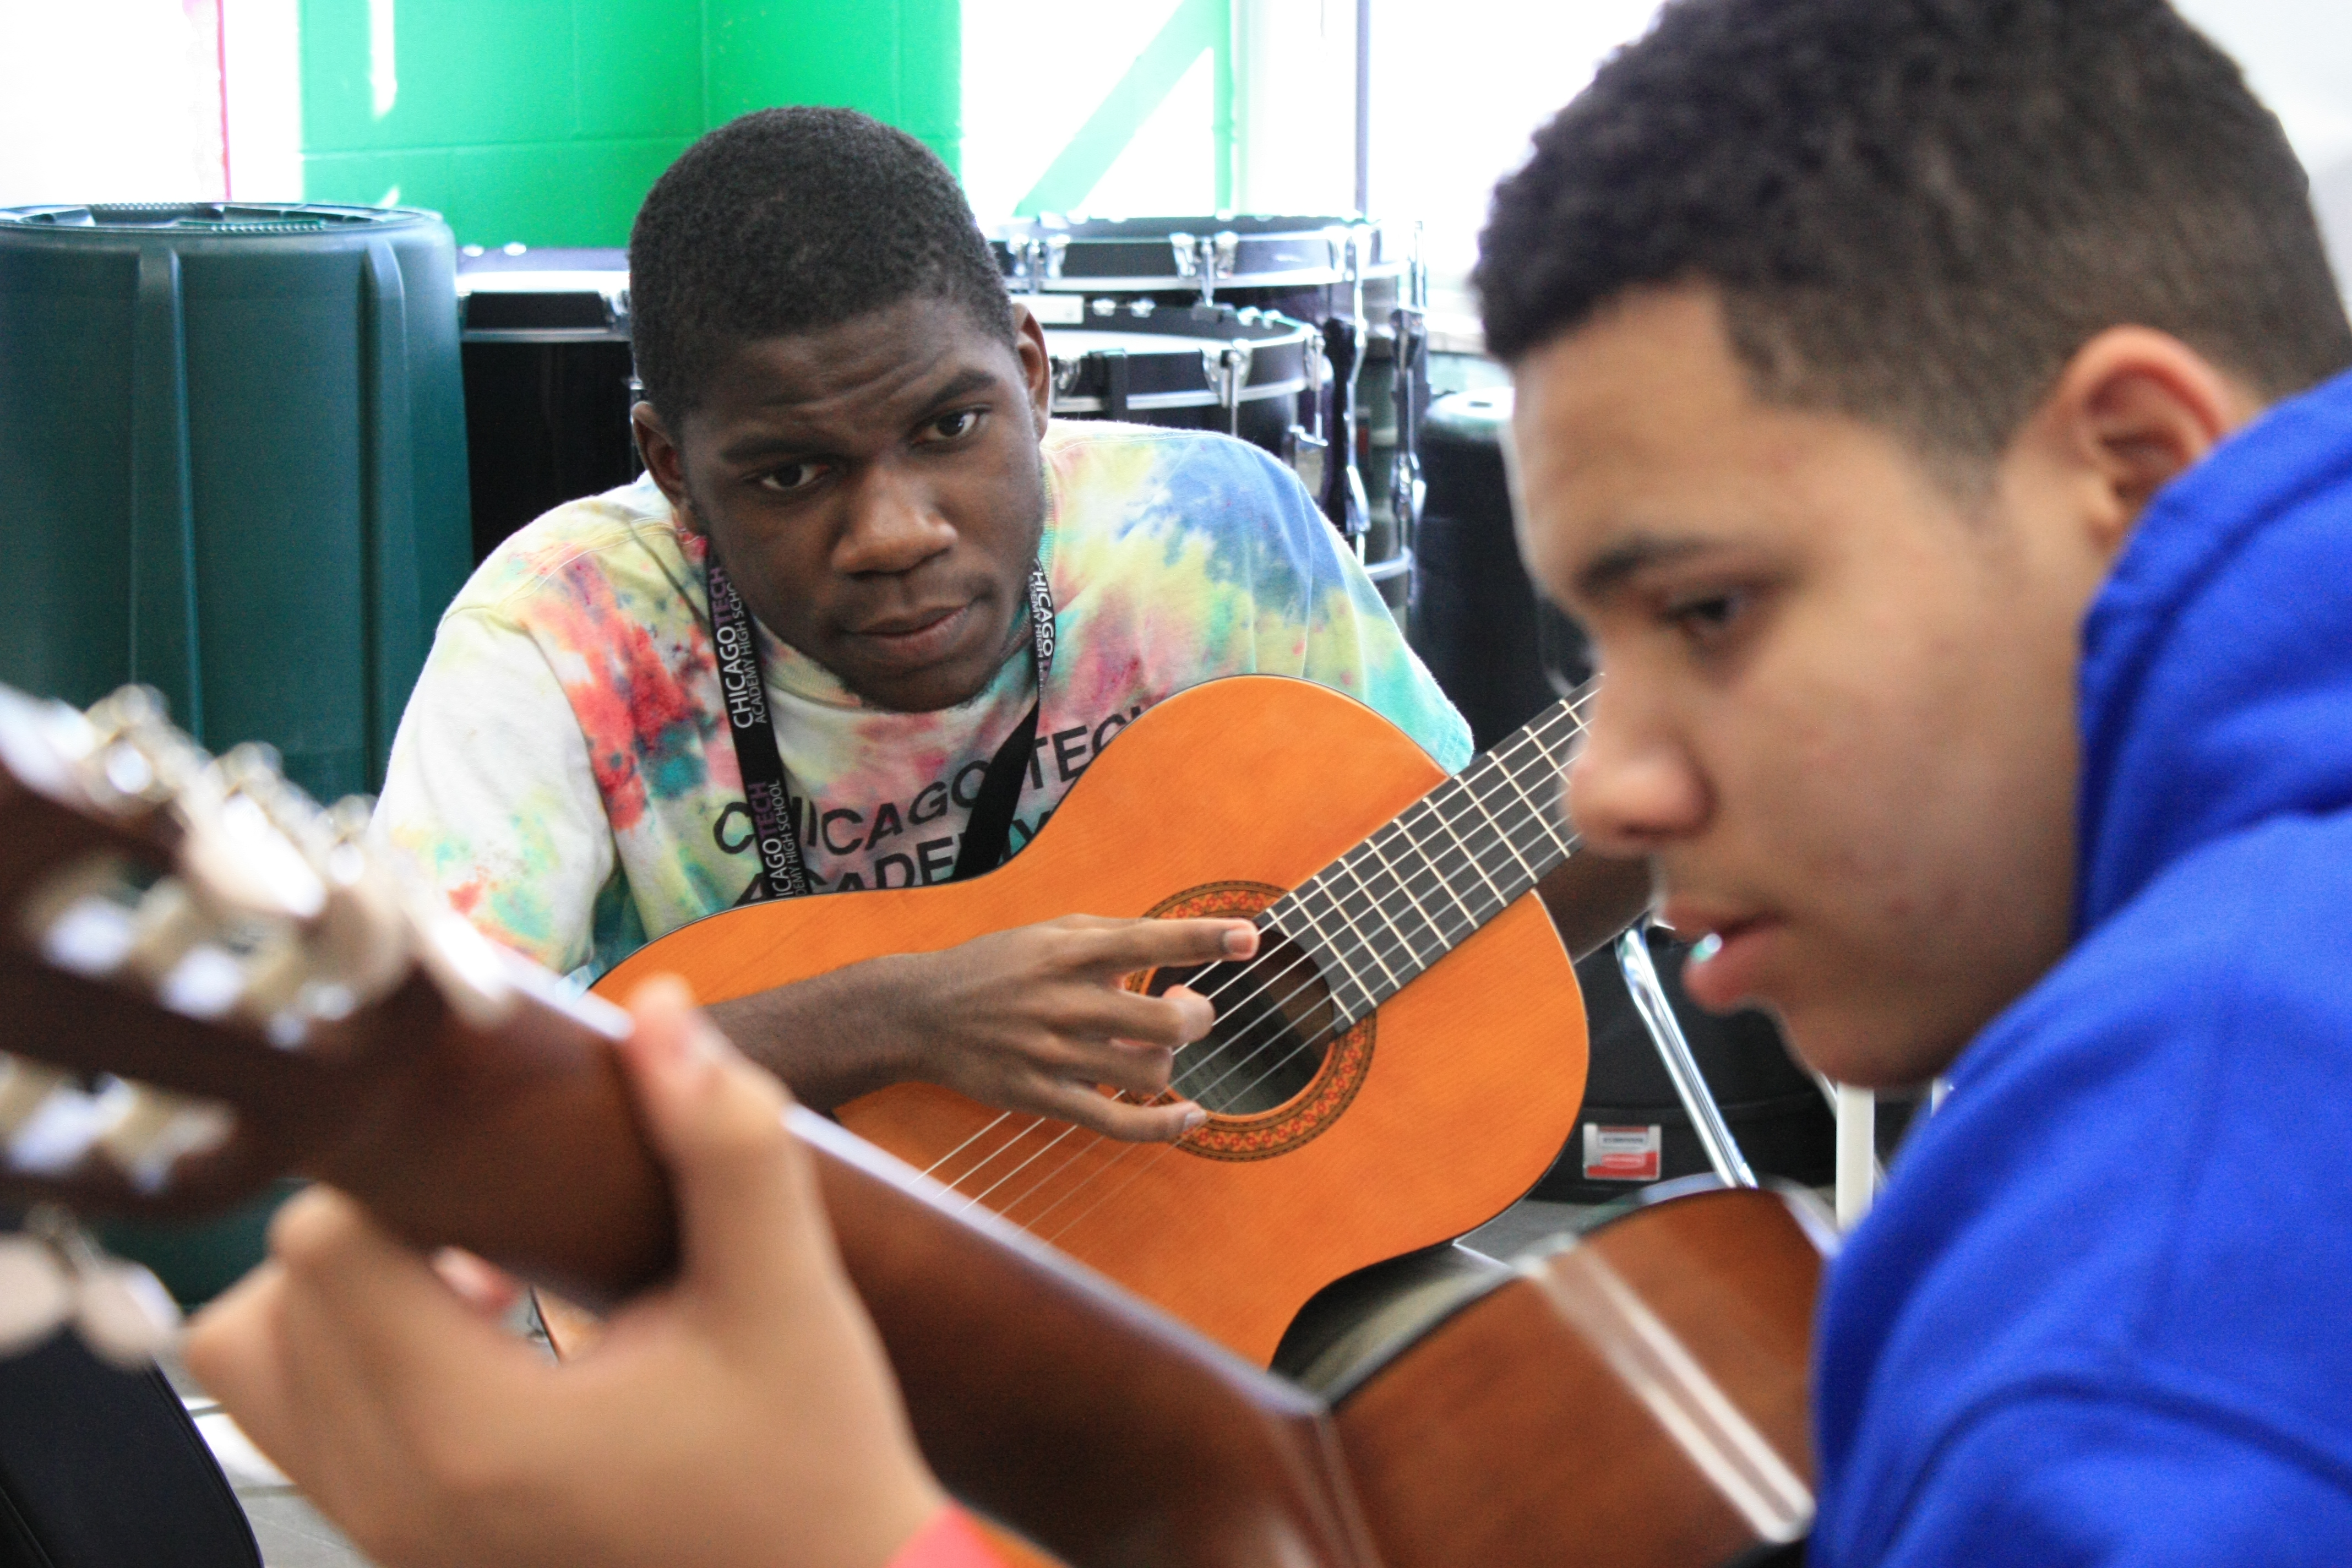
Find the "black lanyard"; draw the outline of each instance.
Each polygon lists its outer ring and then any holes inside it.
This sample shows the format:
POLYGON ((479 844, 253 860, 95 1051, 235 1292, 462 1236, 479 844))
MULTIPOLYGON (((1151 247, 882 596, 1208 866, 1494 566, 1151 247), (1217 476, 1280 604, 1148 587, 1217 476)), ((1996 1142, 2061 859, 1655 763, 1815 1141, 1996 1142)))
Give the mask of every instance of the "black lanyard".
MULTIPOLYGON (((706 558, 709 606, 719 679, 760 859, 763 897, 773 900, 804 896, 813 890, 791 809, 781 752, 771 716, 752 621, 714 549, 706 558)), ((1027 586, 1039 699, 991 758, 968 819, 950 879, 957 881, 993 868, 1005 858, 1011 825, 1034 746, 1045 686, 1055 651, 1055 604, 1042 566, 1033 564, 1027 586)))

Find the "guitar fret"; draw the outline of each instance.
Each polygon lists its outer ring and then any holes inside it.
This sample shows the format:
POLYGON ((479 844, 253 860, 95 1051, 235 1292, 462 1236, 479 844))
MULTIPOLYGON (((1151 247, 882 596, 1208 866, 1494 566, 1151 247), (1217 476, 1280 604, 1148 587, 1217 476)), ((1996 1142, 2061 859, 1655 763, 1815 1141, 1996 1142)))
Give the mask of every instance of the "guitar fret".
POLYGON ((1416 937, 1391 918, 1391 922, 1411 957, 1414 973, 1424 968, 1450 946, 1417 895, 1379 847, 1377 834, 1344 858, 1356 868, 1356 873, 1368 896, 1375 897, 1387 918, 1388 900, 1377 900, 1371 876, 1359 863, 1368 860, 1391 880, 1396 894, 1403 898, 1405 908, 1396 912, 1401 918, 1408 911, 1421 922, 1421 934, 1416 937))
POLYGON ((1391 991, 1402 984, 1388 963, 1349 910, 1343 896, 1334 891, 1334 873, 1344 869, 1345 863, 1342 859, 1308 880, 1308 886, 1316 887, 1338 918, 1355 940, 1356 945, 1370 957, 1389 981, 1391 991))
POLYGON ((1440 889, 1444 891, 1460 911, 1465 921, 1464 936, 1483 923, 1478 915, 1470 909, 1413 829, 1414 817, 1433 815, 1425 800, 1397 817, 1392 826, 1413 853, 1430 871, 1440 889))
POLYGON ((1321 875, 1342 890, 1338 895, 1342 908, 1376 950, 1387 948, 1381 963, 1393 987, 1399 986, 1419 970, 1417 947, 1391 912, 1386 900, 1381 898, 1366 879, 1352 851, 1329 866, 1321 875))
POLYGON ((1335 1007, 1351 1023, 1365 1016, 1524 894, 1576 850, 1579 840, 1561 817, 1558 783, 1557 746, 1563 746, 1584 728, 1577 701, 1556 706, 1455 777, 1444 783, 1287 894, 1267 911, 1268 921, 1305 951, 1330 988, 1335 1007), (1347 1005, 1343 986, 1358 1000, 1347 1005))
MULTIPOLYGON (((1459 827, 1449 812, 1442 807, 1439 812, 1440 825, 1453 840, 1461 847, 1471 866, 1497 900, 1497 911, 1511 901, 1511 895, 1504 894, 1467 840, 1464 839, 1459 827)), ((1462 793, 1461 780, 1455 780, 1455 793, 1462 793)))
MULTIPOLYGON (((1546 742, 1539 728, 1531 726, 1523 738, 1538 754, 1538 767, 1548 772, 1553 781, 1553 799, 1541 809, 1547 829, 1563 855, 1571 854, 1579 846, 1579 838, 1568 826, 1561 807, 1564 793, 1560 784, 1564 765, 1546 742)), ((1580 715, 1573 713, 1572 735, 1582 733, 1583 726, 1580 715)), ((1510 776, 1514 787, 1518 788, 1515 770, 1510 776)))
POLYGON ((1539 875, 1519 852, 1507 833, 1487 809, 1474 789, 1469 805, 1495 833, 1507 851, 1526 873, 1530 885, 1539 879, 1539 875))
POLYGON ((1503 775, 1506 784, 1517 798, 1521 805, 1549 847, 1563 858, 1572 851, 1573 846, 1568 842, 1559 824, 1556 793, 1553 802, 1543 802, 1530 796, 1519 782, 1515 771, 1506 770, 1503 775))
POLYGON ((1508 899, 1503 895, 1468 845, 1461 837, 1443 810, 1433 808, 1430 814, 1434 819, 1438 829, 1459 853, 1496 900, 1495 908, 1483 916, 1473 916, 1475 923, 1481 926, 1509 902, 1508 899))
MULTIPOLYGON (((1314 940, 1309 943, 1300 933, 1283 925, 1284 933, 1307 950, 1310 957, 1323 972, 1334 993, 1333 1000, 1345 1016, 1351 1013, 1338 994, 1338 981, 1342 978, 1354 986, 1364 1000, 1364 1012, 1377 1006, 1379 1001, 1333 935, 1326 931, 1307 900, 1318 879, 1312 879, 1281 902, 1297 910, 1305 920, 1314 940), (1332 965, 1340 972, 1337 977, 1329 973, 1332 965), (1322 961, 1328 956, 1331 966, 1326 966, 1322 961)), ((1365 1013, 1353 1013, 1351 1016, 1361 1017, 1365 1013)))

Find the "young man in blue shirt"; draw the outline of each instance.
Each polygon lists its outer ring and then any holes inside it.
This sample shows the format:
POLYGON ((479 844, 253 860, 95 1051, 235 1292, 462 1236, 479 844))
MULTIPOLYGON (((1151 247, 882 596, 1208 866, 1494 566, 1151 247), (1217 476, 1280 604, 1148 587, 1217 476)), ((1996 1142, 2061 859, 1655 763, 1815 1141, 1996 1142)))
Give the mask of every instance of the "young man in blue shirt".
MULTIPOLYGON (((1768 1003, 1815 1067, 1857 1084, 1951 1083, 1831 1274, 1817 1343, 1818 1565, 2240 1564, 2352 1562, 2352 1032, 2340 913, 2352 900, 2352 340, 2292 152, 2230 63, 2158 0, 1681 0, 1538 138, 1534 159, 1499 189, 1478 275, 1491 349, 1516 372, 1516 454, 1529 561, 1592 632, 1607 679, 1570 780, 1573 815, 1596 847, 1654 858, 1673 924, 1705 942, 1686 982, 1702 1001, 1768 1003)), ((330 1197, 295 1211, 290 1268, 249 1288, 204 1331, 196 1359, 270 1449, 342 1504, 425 1520, 480 1492, 375 1413, 488 1420, 538 1400, 575 1457, 601 1420, 620 1470, 691 1474, 672 1509, 796 1495, 760 1475, 824 1484, 835 1449, 866 1456, 856 1497, 837 1484, 825 1561, 877 1563, 936 1512, 869 1355, 757 1363, 723 1331, 746 1298, 832 1301, 808 1344, 865 1344, 822 1252, 793 1253, 820 1225, 803 1192, 776 1256, 689 1281, 638 1343, 699 1345, 746 1366, 730 1412, 770 1436, 743 1473, 685 1461, 686 1436, 630 1450, 625 1410, 665 1408, 658 1374, 596 1415, 580 1391, 518 1390, 489 1342, 458 1343, 421 1267, 330 1197)), ((708 1215, 790 1186, 793 1152, 776 1133, 744 1134, 731 1165, 683 1132, 755 1090, 749 1074, 701 1069, 706 1112, 640 1064, 650 1118, 708 1215)), ((758 1562, 780 1539, 748 1523, 706 1539, 709 1563, 758 1562)), ((470 1561, 462 1533, 421 1527, 388 1560, 470 1561)), ((568 1473, 516 1437, 500 1462, 527 1479, 568 1473)), ((640 1511, 596 1534, 607 1548, 658 1523, 640 1511)))
POLYGON ((2293 153, 2229 60, 2158 0, 1715 0, 1675 6, 1538 137, 1533 161, 1499 188, 1478 271, 1491 348, 1512 364, 1526 545, 1543 582, 1592 631, 1606 678, 1570 795, 1588 843, 1655 858, 1671 923, 1712 952, 1685 974, 1701 1001, 1769 1003, 1813 1066, 1849 1083, 1951 1086, 1829 1277, 1814 1381, 1821 1510, 1807 1560, 1818 1566, 2352 1563, 2352 1016, 2340 913, 2352 889, 2352 341, 2293 153))

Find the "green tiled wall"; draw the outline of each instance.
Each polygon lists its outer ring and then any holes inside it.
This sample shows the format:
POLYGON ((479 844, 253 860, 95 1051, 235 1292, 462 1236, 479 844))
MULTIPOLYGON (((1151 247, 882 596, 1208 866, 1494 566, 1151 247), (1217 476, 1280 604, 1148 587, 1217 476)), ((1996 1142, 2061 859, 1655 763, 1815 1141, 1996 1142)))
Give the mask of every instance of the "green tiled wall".
POLYGON ((398 202, 442 211, 463 244, 617 247, 651 181, 698 134, 751 109, 793 102, 855 106, 912 132, 958 167, 961 143, 960 0, 373 0, 392 6, 397 94, 379 119, 372 68, 370 0, 301 0, 305 195, 310 200, 377 203, 396 188, 398 202))

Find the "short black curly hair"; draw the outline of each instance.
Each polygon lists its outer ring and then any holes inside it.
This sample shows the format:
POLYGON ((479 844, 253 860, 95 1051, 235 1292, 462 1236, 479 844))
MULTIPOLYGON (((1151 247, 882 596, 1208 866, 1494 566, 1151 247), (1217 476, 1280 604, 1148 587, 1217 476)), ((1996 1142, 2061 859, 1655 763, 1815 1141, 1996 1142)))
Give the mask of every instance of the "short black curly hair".
POLYGON ((2234 63, 2161 0, 1675 0, 1536 137, 1532 160, 1496 187, 1475 276, 1490 352, 1509 363, 1582 323, 1631 289, 1699 280, 1720 291, 1733 343, 1761 396, 1869 418, 1957 471, 1981 479, 2080 345, 2110 325, 2138 324, 2172 333, 2272 398, 2302 391, 2352 363, 2352 336, 2310 205, 2307 180, 2274 117, 2252 98, 2234 63))
POLYGON ((630 240, 632 335, 637 372, 650 401, 673 426, 698 405, 707 377, 734 345, 750 340, 822 330, 920 293, 957 302, 990 334, 1016 341, 1010 301, 999 268, 955 177, 922 142, 863 113, 838 108, 789 107, 750 112, 699 138, 656 182, 636 216, 630 240))

